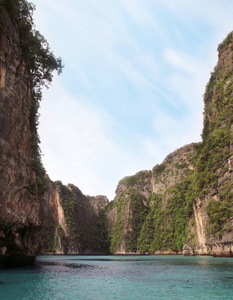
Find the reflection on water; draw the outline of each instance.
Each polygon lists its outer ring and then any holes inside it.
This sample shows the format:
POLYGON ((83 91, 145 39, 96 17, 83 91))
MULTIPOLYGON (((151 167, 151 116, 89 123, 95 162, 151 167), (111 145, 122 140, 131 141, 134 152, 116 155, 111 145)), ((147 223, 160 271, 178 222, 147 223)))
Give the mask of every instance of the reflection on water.
POLYGON ((0 271, 0 291, 1 299, 25 299, 29 300, 34 299, 38 300, 55 299, 99 299, 103 300, 116 299, 181 299, 232 299, 233 291, 233 258, 194 257, 172 256, 39 256, 34 266, 29 267, 16 270, 10 270, 0 271))

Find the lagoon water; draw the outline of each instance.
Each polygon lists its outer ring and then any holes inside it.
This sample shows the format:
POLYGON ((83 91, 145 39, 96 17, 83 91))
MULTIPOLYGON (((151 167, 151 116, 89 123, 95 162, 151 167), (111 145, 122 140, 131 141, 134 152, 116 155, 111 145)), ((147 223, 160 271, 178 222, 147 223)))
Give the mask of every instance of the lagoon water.
POLYGON ((130 299, 135 300, 164 299, 168 300, 172 299, 177 300, 200 299, 233 299, 233 258, 222 258, 204 257, 198 256, 194 257, 172 256, 39 256, 34 266, 19 269, 3 270, 0 271, 0 300, 18 300, 22 299, 29 300, 49 300, 66 299, 95 300, 130 299))

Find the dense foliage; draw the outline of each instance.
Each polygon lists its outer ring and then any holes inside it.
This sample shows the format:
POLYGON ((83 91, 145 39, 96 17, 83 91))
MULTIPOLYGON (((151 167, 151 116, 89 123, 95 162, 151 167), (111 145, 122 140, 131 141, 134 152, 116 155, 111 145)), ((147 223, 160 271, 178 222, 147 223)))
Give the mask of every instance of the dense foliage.
POLYGON ((148 201, 144 196, 134 189, 130 189, 121 193, 114 205, 117 209, 117 218, 115 223, 111 232, 111 252, 117 252, 121 250, 121 246, 125 247, 127 252, 154 253, 157 251, 164 251, 168 250, 177 252, 182 251, 183 247, 187 240, 189 225, 189 221, 192 215, 192 205, 193 201, 190 181, 186 180, 168 189, 164 195, 159 195, 151 192, 148 201), (168 198, 166 206, 162 205, 165 201, 166 197, 168 198))
POLYGON ((187 239, 189 220, 192 214, 192 202, 190 195, 189 182, 185 181, 178 184, 174 187, 168 190, 166 193, 172 195, 168 200, 166 207, 163 207, 164 198, 166 194, 162 197, 156 194, 152 193, 149 198, 149 201, 152 205, 143 225, 138 242, 138 250, 143 253, 148 252, 155 253, 153 252, 160 251, 171 250, 177 252, 181 251, 187 239))
POLYGON ((146 202, 146 198, 139 193, 133 189, 131 189, 126 192, 122 192, 115 206, 117 207, 117 219, 113 227, 111 234, 111 249, 110 247, 111 252, 119 252, 121 247, 122 242, 124 243, 128 253, 129 252, 132 253, 137 251, 137 241, 143 224, 147 213, 147 206, 143 203, 146 202))

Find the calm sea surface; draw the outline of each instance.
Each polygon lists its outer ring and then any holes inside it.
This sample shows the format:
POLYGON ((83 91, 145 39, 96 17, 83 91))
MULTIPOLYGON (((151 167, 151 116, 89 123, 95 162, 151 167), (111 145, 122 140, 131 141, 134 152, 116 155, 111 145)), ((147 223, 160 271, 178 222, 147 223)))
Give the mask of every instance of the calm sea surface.
POLYGON ((0 271, 0 300, 33 299, 37 300, 76 299, 96 299, 100 300, 123 299, 141 300, 148 299, 173 299, 177 300, 188 299, 233 299, 233 258, 192 257, 174 256, 39 256, 34 266, 25 268, 0 271))

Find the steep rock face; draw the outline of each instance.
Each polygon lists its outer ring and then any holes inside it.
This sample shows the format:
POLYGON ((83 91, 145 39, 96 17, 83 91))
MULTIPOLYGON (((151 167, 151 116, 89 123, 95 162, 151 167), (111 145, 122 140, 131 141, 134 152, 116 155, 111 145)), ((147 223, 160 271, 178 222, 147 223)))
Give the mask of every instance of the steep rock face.
POLYGON ((50 182, 49 187, 44 196, 44 199, 42 207, 43 215, 43 219, 42 242, 42 247, 41 252, 53 253, 60 254, 65 254, 65 244, 63 243, 63 239, 68 236, 68 231, 66 221, 65 222, 64 210, 61 204, 60 194, 58 188, 54 187, 52 182, 50 182))
POLYGON ((117 201, 118 196, 123 192, 128 190, 129 189, 133 189, 139 191, 144 197, 148 198, 152 190, 152 172, 149 170, 144 170, 139 172, 132 176, 127 176, 120 180, 117 187, 115 192, 116 196, 115 201, 117 201))
POLYGON ((42 232, 42 253, 59 254, 101 254, 108 253, 109 251, 108 237, 105 216, 101 210, 109 203, 108 199, 104 196, 91 197, 83 195, 81 191, 75 186, 70 184, 66 187, 60 181, 53 183, 51 182, 48 190, 45 195, 43 205, 44 228, 42 232))
POLYGON ((141 171, 132 176, 127 176, 119 181, 116 191, 116 200, 118 196, 122 192, 132 188, 139 192, 148 199, 151 193, 155 193, 161 195, 167 190, 171 187, 180 182, 186 179, 189 174, 193 172, 194 168, 192 157, 196 148, 198 144, 192 142, 192 144, 184 146, 170 154, 164 159, 163 163, 154 167, 152 171, 148 170, 141 171))
POLYGON ((204 115, 203 141, 197 152, 196 166, 197 170, 197 185, 199 189, 199 197, 195 200, 196 232, 196 253, 208 254, 220 256, 232 256, 233 238, 232 224, 233 184, 232 164, 233 144, 233 118, 232 116, 233 102, 233 35, 231 32, 218 48, 219 54, 218 64, 215 68, 207 85, 204 97, 205 110, 204 115))
POLYGON ((160 195, 164 194, 166 190, 179 183, 185 180, 194 170, 194 166, 192 158, 195 150, 198 144, 192 143, 181 148, 169 154, 165 159, 162 164, 155 166, 152 171, 152 192, 160 195))
POLYGON ((203 201, 202 201, 198 198, 196 198, 194 203, 193 206, 194 215, 195 219, 195 231, 194 229, 195 235, 195 253, 198 254, 208 254, 208 249, 206 243, 206 228, 208 217, 204 207, 207 205, 203 205, 203 201))
POLYGON ((7 18, 3 29, 0 35, 0 125, 1 129, 0 134, 0 151, 1 155, 0 174, 0 230, 1 234, 0 241, 0 260, 2 265, 19 265, 32 262, 35 258, 38 251, 39 245, 37 236, 38 232, 41 228, 40 205, 37 194, 36 185, 36 177, 32 167, 31 140, 30 122, 31 106, 30 83, 19 45, 19 37, 16 28, 12 23, 9 17, 7 18))
MULTIPOLYGON (((133 176, 128 176, 119 181, 116 191, 116 196, 113 202, 107 208, 106 212, 109 223, 109 229, 111 233, 111 251, 116 254, 139 253, 152 253, 161 254, 176 253, 177 251, 173 250, 172 245, 177 242, 175 238, 170 238, 169 243, 161 241, 167 235, 174 235, 175 229, 170 224, 169 220, 174 212, 169 208, 175 200, 174 198, 177 193, 173 188, 177 185, 183 183, 194 171, 192 159, 196 144, 190 144, 179 149, 167 156, 161 165, 157 165, 150 171, 143 171, 139 172, 133 176), (159 220, 156 219, 156 215, 160 216, 159 220), (154 241, 155 237, 157 240, 156 244, 154 241), (161 230, 157 226, 162 226, 161 230), (158 229, 157 238, 155 236, 158 229)), ((182 220, 184 228, 189 219, 185 217, 186 221, 182 220)), ((180 205, 178 211, 181 211, 183 205, 180 205)), ((181 185, 180 190, 185 189, 181 185)))
POLYGON ((107 197, 103 195, 100 195, 96 196, 86 196, 88 199, 92 207, 93 207, 96 214, 99 214, 101 210, 103 210, 106 205, 108 205, 109 201, 107 197))
POLYGON ((129 254, 137 252, 137 241, 145 218, 147 213, 147 206, 143 203, 147 202, 145 196, 144 196, 134 189, 129 189, 124 191, 117 197, 117 201, 111 203, 111 207, 106 212, 107 217, 109 225, 109 230, 111 233, 111 248, 110 246, 111 253, 120 254, 129 254))

